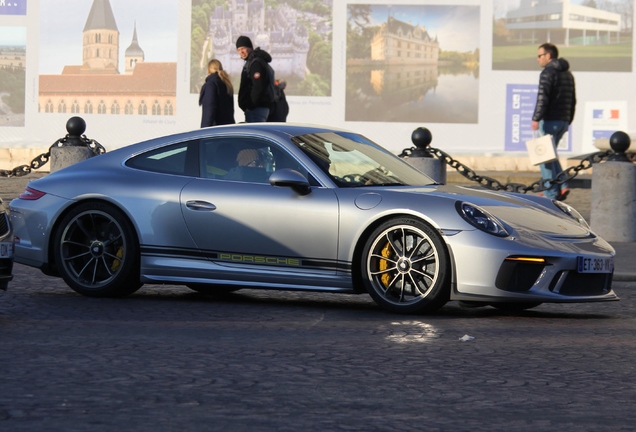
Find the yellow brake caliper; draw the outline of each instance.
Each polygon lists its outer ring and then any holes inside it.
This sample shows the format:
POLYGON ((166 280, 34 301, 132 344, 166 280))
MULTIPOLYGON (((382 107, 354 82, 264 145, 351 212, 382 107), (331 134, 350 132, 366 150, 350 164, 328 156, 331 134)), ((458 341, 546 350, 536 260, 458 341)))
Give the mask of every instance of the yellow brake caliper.
MULTIPOLYGON (((386 258, 390 257, 391 253, 391 247, 388 241, 385 246, 381 251, 381 255, 386 258)), ((390 276, 387 272, 381 275, 381 281, 384 286, 388 288, 390 280, 390 276)), ((380 271, 385 271, 388 267, 388 261, 382 258, 379 263, 379 267, 380 271)))
POLYGON ((121 247, 117 250, 116 256, 120 259, 118 260, 113 260, 111 267, 111 271, 116 272, 118 269, 120 265, 120 261, 123 256, 124 252, 123 246, 119 246, 121 247))

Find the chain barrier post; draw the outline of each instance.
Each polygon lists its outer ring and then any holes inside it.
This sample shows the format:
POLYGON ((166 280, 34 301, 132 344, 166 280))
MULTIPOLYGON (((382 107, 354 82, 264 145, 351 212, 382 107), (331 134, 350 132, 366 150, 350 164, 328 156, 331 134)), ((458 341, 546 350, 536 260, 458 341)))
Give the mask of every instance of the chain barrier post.
POLYGON ((636 186, 636 165, 630 161, 626 154, 631 142, 629 135, 621 131, 617 131, 610 136, 610 146, 613 151, 605 162, 596 164, 593 169, 592 178, 591 211, 591 227, 597 234, 607 241, 612 242, 636 242, 636 201, 633 197, 633 192, 636 186))
POLYGON ((415 146, 409 149, 405 149, 399 156, 404 158, 406 162, 429 176, 437 183, 442 184, 446 184, 447 179, 446 170, 446 164, 442 160, 435 158, 428 148, 432 140, 432 133, 427 128, 419 127, 412 132, 411 140, 415 146))
POLYGON ((71 117, 67 122, 66 127, 68 134, 63 138, 57 141, 57 145, 52 146, 50 150, 50 160, 51 162, 50 171, 53 172, 92 157, 96 155, 90 147, 91 141, 83 135, 86 129, 86 124, 82 117, 71 117))

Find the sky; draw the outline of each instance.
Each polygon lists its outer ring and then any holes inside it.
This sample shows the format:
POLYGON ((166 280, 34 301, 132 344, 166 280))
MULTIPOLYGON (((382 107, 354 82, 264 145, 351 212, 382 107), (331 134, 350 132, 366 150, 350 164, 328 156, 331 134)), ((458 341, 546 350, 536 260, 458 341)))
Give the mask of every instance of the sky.
POLYGON ((0 46, 26 46, 26 27, 18 26, 0 26, 0 46))
MULTIPOLYGON (((177 62, 177 54, 178 0, 109 0, 119 31, 119 60, 120 72, 124 73, 124 53, 132 41, 133 30, 136 23, 138 42, 145 54, 145 62, 177 62)), ((39 74, 60 74, 66 65, 82 65, 82 32, 90 11, 92 0, 40 0, 40 37, 39 74)))
POLYGON ((480 8, 476 6, 465 6, 417 5, 395 5, 391 6, 379 5, 372 5, 371 26, 378 26, 387 21, 389 13, 396 19, 414 25, 424 26, 432 38, 437 37, 442 50, 464 52, 473 51, 479 47, 480 8))

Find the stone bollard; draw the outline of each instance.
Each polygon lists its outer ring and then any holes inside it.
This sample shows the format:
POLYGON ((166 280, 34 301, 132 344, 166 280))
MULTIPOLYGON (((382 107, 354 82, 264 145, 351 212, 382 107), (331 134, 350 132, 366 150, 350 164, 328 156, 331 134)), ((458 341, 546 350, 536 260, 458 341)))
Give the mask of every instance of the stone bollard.
POLYGON ((432 134, 427 128, 419 127, 413 131, 411 139, 413 143, 416 147, 411 149, 410 154, 404 157, 409 164, 426 174, 439 184, 446 184, 447 179, 446 172, 446 166, 444 162, 428 153, 426 149, 430 144, 432 140, 432 134))
POLYGON ((592 177, 591 212, 591 226, 594 232, 609 242, 636 242, 636 202, 633 193, 636 187, 636 165, 630 162, 625 153, 631 144, 631 140, 627 134, 619 131, 614 133, 610 138, 610 145, 614 153, 604 162, 594 165, 592 177))
POLYGON ((86 122, 80 117, 72 117, 67 122, 66 127, 68 134, 61 140, 59 145, 51 148, 50 153, 50 171, 53 172, 95 156, 95 154, 86 144, 86 138, 82 137, 86 129, 86 122))

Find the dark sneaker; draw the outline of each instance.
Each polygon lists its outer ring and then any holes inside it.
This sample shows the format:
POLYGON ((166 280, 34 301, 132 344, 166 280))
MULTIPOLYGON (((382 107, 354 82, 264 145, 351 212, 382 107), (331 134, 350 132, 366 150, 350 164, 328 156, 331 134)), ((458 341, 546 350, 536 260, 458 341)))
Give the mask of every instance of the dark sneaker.
POLYGON ((556 199, 559 201, 565 201, 570 192, 569 188, 565 188, 563 189, 562 189, 556 199))

